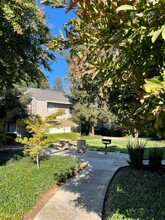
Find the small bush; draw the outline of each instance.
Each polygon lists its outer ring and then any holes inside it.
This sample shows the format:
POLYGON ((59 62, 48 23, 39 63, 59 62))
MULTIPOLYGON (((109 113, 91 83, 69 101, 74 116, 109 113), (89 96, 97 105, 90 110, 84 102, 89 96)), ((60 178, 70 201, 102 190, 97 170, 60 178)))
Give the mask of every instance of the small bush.
POLYGON ((162 169, 162 162, 161 164, 163 157, 163 150, 159 148, 152 148, 154 149, 150 149, 149 152, 149 165, 150 169, 154 171, 162 169))
POLYGON ((142 169, 143 165, 143 161, 144 149, 146 145, 147 142, 139 141, 139 140, 136 142, 131 142, 129 141, 127 145, 128 152, 129 156, 129 160, 128 162, 129 166, 133 169, 142 169))

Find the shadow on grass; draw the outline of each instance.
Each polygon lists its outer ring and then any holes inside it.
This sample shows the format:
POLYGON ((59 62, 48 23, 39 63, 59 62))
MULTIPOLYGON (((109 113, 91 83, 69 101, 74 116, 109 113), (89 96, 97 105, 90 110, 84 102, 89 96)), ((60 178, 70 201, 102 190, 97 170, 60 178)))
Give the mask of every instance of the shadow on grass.
POLYGON ((7 149, 0 151, 0 166, 5 165, 8 161, 13 160, 17 160, 24 156, 23 154, 23 150, 21 149, 8 149, 6 150, 7 149))

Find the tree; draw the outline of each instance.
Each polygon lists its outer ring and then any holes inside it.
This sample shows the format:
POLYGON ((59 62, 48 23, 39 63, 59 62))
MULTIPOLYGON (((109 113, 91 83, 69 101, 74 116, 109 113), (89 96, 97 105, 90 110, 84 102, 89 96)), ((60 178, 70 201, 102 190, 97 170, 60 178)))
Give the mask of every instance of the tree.
POLYGON ((26 137, 22 138, 17 138, 16 141, 26 145, 26 147, 24 151, 25 154, 29 154, 31 158, 35 160, 38 168, 40 167, 40 154, 43 149, 48 147, 48 143, 47 134, 50 128, 55 127, 55 120, 57 116, 64 114, 64 111, 62 110, 58 110, 58 111, 48 116, 43 120, 40 115, 31 116, 25 119, 22 119, 20 122, 21 125, 25 125, 27 130, 27 132, 31 134, 31 136, 30 138, 26 137))
POLYGON ((49 61, 54 59, 54 55, 47 50, 46 44, 50 42, 52 38, 46 25, 45 16, 43 12, 39 7, 35 1, 29 0, 1 0, 0 3, 0 62, 1 75, 0 78, 0 89, 7 88, 7 89, 11 87, 16 83, 19 84, 23 81, 28 84, 35 81, 39 81, 41 77, 43 80, 43 74, 40 68, 42 66, 48 70, 50 70, 49 61))
POLYGON ((68 76, 71 83, 70 93, 69 96, 71 97, 72 101, 75 105, 74 105, 72 114, 73 120, 74 120, 79 123, 81 128, 81 125, 85 125, 89 127, 89 133, 90 135, 94 135, 94 126, 95 126, 99 123, 109 126, 107 125, 111 124, 113 120, 114 122, 114 117, 107 106, 108 98, 106 94, 106 89, 102 90, 99 86, 99 79, 94 81, 92 79, 91 75, 81 75, 80 71, 84 68, 85 64, 82 57, 82 59, 79 58, 78 54, 82 50, 86 50, 83 48, 79 48, 78 46, 77 51, 78 52, 71 56, 68 53, 67 57, 67 61, 69 66, 68 76))
POLYGON ((30 103, 31 99, 29 95, 27 94, 23 94, 23 90, 19 89, 16 87, 13 89, 8 89, 7 91, 3 90, 3 94, 1 94, 0 105, 0 146, 4 146, 2 145, 5 144, 6 140, 6 126, 9 122, 11 123, 12 122, 16 123, 17 120, 22 118, 27 117, 28 113, 27 109, 27 105, 30 103))
POLYGON ((60 77, 56 77, 53 85, 51 88, 51 90, 58 91, 64 93, 64 90, 61 78, 60 77))
POLYGON ((139 132, 145 129, 150 130, 156 130, 158 137, 165 136, 165 125, 160 121, 165 120, 164 105, 164 91, 162 86, 158 93, 157 90, 148 92, 146 91, 147 85, 149 89, 153 83, 149 80, 155 77, 160 83, 164 83, 164 73, 165 69, 164 65, 165 39, 165 14, 164 12, 165 4, 164 0, 146 0, 134 1, 130 0, 110 1, 106 0, 94 1, 88 1, 79 0, 75 1, 46 1, 47 5, 52 3, 54 8, 63 7, 68 11, 73 9, 76 14, 75 18, 70 20, 64 27, 67 38, 61 35, 57 38, 55 38, 51 47, 59 51, 65 49, 72 48, 70 53, 74 54, 78 47, 83 46, 86 48, 85 52, 81 51, 79 57, 83 57, 86 68, 81 69, 80 77, 91 74, 94 81, 100 80, 100 87, 104 87, 105 85, 109 88, 110 94, 115 94, 116 99, 110 100, 112 109, 119 113, 120 123, 129 129, 129 132, 134 133, 137 128, 139 132), (131 94, 131 103, 129 98, 131 94), (132 92, 130 95, 128 91, 132 92))
MULTIPOLYGON (((50 84, 46 76, 44 74, 39 78, 35 80, 37 81, 34 81, 28 84, 28 87, 31 88, 39 88, 45 90, 46 89, 50 89, 50 84)), ((23 83, 25 88, 27 87, 26 83, 23 83)))

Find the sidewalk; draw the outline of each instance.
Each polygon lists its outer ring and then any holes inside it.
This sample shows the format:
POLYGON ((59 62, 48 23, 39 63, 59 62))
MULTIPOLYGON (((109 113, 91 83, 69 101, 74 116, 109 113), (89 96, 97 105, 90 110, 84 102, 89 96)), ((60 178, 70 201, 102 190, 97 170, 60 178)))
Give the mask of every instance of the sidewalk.
POLYGON ((102 208, 107 187, 111 178, 119 167, 127 165, 128 154, 112 153, 108 152, 105 156, 104 152, 88 151, 84 154, 80 154, 75 151, 70 153, 65 152, 57 153, 63 155, 73 155, 83 161, 87 161, 88 165, 86 169, 76 176, 68 180, 54 195, 46 204, 36 216, 33 220, 101 220, 102 208))

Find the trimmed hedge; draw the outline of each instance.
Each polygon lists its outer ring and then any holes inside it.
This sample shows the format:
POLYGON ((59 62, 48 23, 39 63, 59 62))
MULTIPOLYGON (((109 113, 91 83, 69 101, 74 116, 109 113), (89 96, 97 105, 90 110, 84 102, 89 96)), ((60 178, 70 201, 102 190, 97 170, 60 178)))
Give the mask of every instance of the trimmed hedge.
POLYGON ((8 162, 7 166, 1 166, 0 169, 0 219, 6 220, 9 219, 13 219, 17 220, 22 219, 24 214, 31 210, 31 209, 35 204, 38 199, 49 189, 55 184, 65 179, 67 176, 72 174, 79 166, 79 162, 76 158, 57 156, 52 156, 48 158, 41 161, 41 168, 37 169, 33 162, 28 158, 24 158, 17 161, 8 162))
POLYGON ((59 142, 59 139, 69 139, 73 141, 78 139, 78 135, 80 134, 73 132, 69 133, 65 133, 51 134, 46 135, 48 136, 48 140, 50 143, 53 142, 59 142))
POLYGON ((104 205, 103 214, 103 220, 151 220, 165 219, 165 177, 161 176, 156 173, 148 172, 150 171, 140 171, 127 169, 125 168, 118 171, 112 180, 108 188, 104 205))

